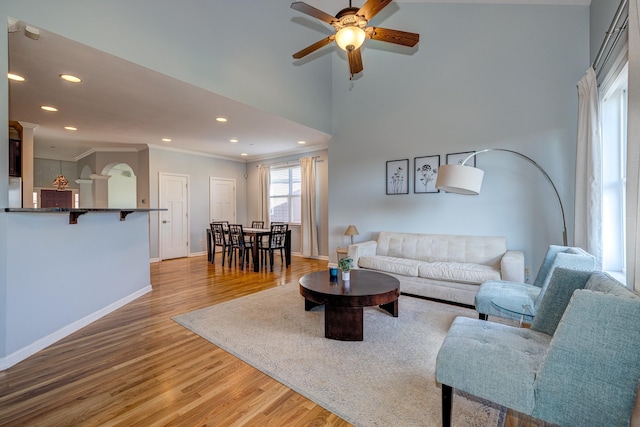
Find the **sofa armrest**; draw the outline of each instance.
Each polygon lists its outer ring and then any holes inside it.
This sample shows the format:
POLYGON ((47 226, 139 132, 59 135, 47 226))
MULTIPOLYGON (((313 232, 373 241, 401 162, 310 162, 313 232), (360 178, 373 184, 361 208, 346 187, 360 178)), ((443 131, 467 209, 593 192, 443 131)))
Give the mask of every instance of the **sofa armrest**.
POLYGON ((376 241, 368 241, 364 242, 348 245, 347 256, 353 259, 353 267, 351 267, 355 269, 359 268, 358 261, 360 256, 372 256, 376 255, 377 243, 376 241))
POLYGON ((524 283, 524 252, 517 250, 507 250, 501 260, 501 264, 500 268, 501 274, 501 279, 505 281, 524 283))

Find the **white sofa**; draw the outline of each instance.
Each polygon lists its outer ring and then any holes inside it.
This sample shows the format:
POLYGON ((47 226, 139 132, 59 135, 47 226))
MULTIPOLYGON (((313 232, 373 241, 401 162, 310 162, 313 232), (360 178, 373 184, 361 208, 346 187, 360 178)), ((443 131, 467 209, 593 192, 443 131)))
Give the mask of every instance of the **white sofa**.
POLYGON ((507 250, 506 237, 422 234, 391 232, 380 232, 376 241, 370 241, 349 245, 347 255, 352 258, 354 267, 380 271, 392 275, 400 280, 400 291, 405 294, 415 295, 473 306, 475 295, 481 283, 491 280, 500 280, 524 282, 524 255, 522 251, 507 250))

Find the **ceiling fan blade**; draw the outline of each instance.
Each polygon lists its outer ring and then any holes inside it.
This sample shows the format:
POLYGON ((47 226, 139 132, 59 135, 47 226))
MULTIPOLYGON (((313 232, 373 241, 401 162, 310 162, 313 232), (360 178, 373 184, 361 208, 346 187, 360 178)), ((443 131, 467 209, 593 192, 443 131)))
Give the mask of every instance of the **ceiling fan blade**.
POLYGON ((363 16, 367 21, 371 20, 377 14, 393 0, 369 0, 358 10, 357 15, 363 16))
POLYGON ((335 39, 335 34, 328 37, 317 42, 292 55, 294 59, 300 59, 309 54, 313 52, 330 43, 335 39))
POLYGON ((416 45, 419 41, 419 34, 415 33, 407 32, 396 30, 377 27, 369 27, 365 29, 367 38, 375 40, 397 44, 412 47, 416 45))
POLYGON ((290 7, 295 10, 313 17, 332 25, 336 20, 337 22, 336 18, 318 9, 303 2, 293 2, 290 7))
POLYGON ((361 52, 359 48, 357 49, 349 50, 347 51, 350 70, 351 76, 360 72, 363 71, 363 66, 361 52))

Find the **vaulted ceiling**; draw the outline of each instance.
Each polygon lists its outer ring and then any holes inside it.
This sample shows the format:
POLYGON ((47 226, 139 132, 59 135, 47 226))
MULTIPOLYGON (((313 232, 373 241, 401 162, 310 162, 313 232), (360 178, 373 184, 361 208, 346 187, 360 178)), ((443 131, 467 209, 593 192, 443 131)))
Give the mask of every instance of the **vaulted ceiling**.
MULTIPOLYGON (((25 36, 25 22, 16 22, 9 25, 9 71, 25 76, 26 82, 10 81, 9 119, 37 124, 35 132, 35 157, 71 160, 80 158, 96 149, 140 149, 150 145, 195 152, 240 161, 249 161, 326 147, 331 136, 326 133, 192 85, 39 28, 40 37, 36 40, 25 36), (63 73, 75 74, 83 80, 77 84, 66 82, 58 76, 63 73), (40 109, 41 104, 58 107, 59 112, 47 112, 40 109), (227 118, 227 123, 219 123, 214 119, 219 116, 227 118), (64 130, 65 126, 77 127, 76 131, 64 130)), ((590 0, 462 0, 469 3, 588 4, 590 0)), ((308 0, 310 5, 332 14, 349 5, 345 0, 308 0)), ((405 2, 424 2, 424 0, 405 0, 405 2)))

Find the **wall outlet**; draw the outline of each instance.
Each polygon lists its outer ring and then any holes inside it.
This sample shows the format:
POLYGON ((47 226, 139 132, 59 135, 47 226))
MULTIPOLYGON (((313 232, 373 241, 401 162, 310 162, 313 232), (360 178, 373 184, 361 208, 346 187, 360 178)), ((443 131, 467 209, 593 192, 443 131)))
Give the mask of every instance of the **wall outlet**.
POLYGON ((202 239, 200 239, 200 245, 202 250, 204 250, 204 240, 202 239))
POLYGON ((524 275, 526 276, 530 276, 531 273, 530 268, 531 267, 525 267, 524 271, 524 275))

